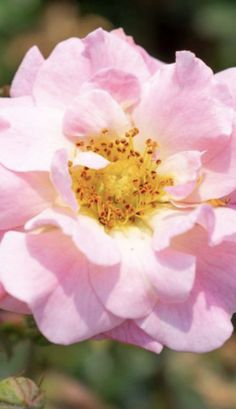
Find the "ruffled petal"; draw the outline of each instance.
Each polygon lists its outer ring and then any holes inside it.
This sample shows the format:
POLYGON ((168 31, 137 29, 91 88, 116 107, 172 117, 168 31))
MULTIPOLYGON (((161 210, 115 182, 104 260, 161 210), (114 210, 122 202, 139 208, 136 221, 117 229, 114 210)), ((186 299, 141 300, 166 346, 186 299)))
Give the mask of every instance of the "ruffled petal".
MULTIPOLYGON (((30 313, 30 310, 26 304, 16 299, 8 294, 7 293, 1 282, 0 283, 0 309, 6 310, 7 311, 19 313, 24 314, 26 314, 30 313)), ((6 232, 0 230, 0 242, 6 232)), ((1 270, 0 273, 1 275, 1 270)))
POLYGON ((74 195, 71 187, 72 185, 72 181, 69 172, 68 164, 69 158, 68 154, 66 150, 63 149, 56 152, 53 158, 51 170, 51 179, 55 187, 60 195, 60 198, 69 206, 76 211, 78 209, 78 205, 74 195))
POLYGON ((44 61, 44 58, 41 53, 37 46, 32 46, 26 54, 23 60, 14 77, 11 88, 10 92, 12 97, 17 97, 29 95, 32 95, 33 88, 38 72, 44 61))
POLYGON ((108 277, 101 271, 98 275, 91 271, 90 279, 93 286, 100 299, 109 310, 115 314, 127 318, 136 318, 147 314, 153 306, 156 299, 163 299, 169 302, 179 302, 188 297, 193 285, 195 274, 195 257, 172 250, 166 250, 156 253, 152 250, 150 237, 137 229, 133 229, 130 232, 115 234, 115 238, 121 251, 121 265, 111 271, 108 277))
POLYGON ((56 197, 56 193, 51 184, 47 173, 41 172, 16 173, 8 170, 0 165, 0 229, 11 229, 23 225, 30 218, 34 216, 53 204, 56 197))
POLYGON ((11 296, 8 295, 5 290, 1 283, 0 284, 0 309, 21 314, 30 314, 31 312, 27 305, 24 303, 11 296))
POLYGON ((100 90, 93 90, 76 98, 73 103, 66 112, 64 119, 64 132, 68 137, 70 139, 99 135, 104 130, 110 130, 112 135, 122 135, 132 127, 127 117, 119 105, 107 92, 100 90))
POLYGON ((185 151, 187 152, 182 152, 169 156, 158 169, 158 173, 161 175, 171 177, 175 185, 170 187, 166 187, 165 190, 170 195, 171 199, 177 200, 181 200, 188 196, 193 190, 197 183, 200 173, 201 165, 202 167, 201 158, 202 154, 198 151, 185 151))
POLYGON ((111 329, 122 321, 106 311, 96 296, 89 282, 88 271, 91 267, 85 257, 78 250, 70 239, 62 234, 57 230, 46 233, 33 235, 11 232, 6 234, 1 244, 0 251, 1 279, 8 293, 27 303, 32 311, 40 330, 52 342, 62 344, 68 344, 86 339, 111 329))
POLYGON ((88 60, 82 56, 84 48, 82 40, 76 38, 72 38, 62 42, 57 45, 48 58, 41 67, 38 73, 36 81, 35 81, 33 94, 38 105, 47 106, 59 107, 64 109, 78 94, 82 84, 90 78, 90 65, 88 60))
POLYGON ((220 207, 214 209, 215 219, 215 223, 214 230, 212 235, 211 240, 212 245, 216 245, 221 243, 224 240, 236 242, 236 209, 234 208, 220 207))
POLYGON ((95 220, 87 216, 80 215, 77 217, 63 209, 48 209, 43 212, 29 221, 28 222, 25 227, 29 230, 44 226, 56 226, 62 229, 63 233, 71 238, 80 251, 93 263, 103 266, 110 266, 118 264, 120 260, 120 254, 115 242, 104 230, 102 226, 98 224, 95 220))
POLYGON ((33 103, 33 101, 32 97, 28 96, 21 96, 19 97, 14 98, 12 97, 4 97, 0 98, 0 106, 1 112, 6 108, 18 108, 19 106, 23 107, 21 106, 28 107, 26 106, 32 107, 33 103))
POLYGON ((121 262, 107 274, 105 270, 94 271, 90 270, 90 280, 98 296, 107 309, 116 315, 125 318, 135 318, 143 316, 150 312, 155 303, 157 296, 153 287, 147 275, 147 271, 150 266, 148 258, 145 252, 147 245, 143 244, 144 236, 140 240, 138 229, 135 233, 125 234, 117 232, 114 237, 121 254, 121 262), (134 237, 137 233, 138 237, 134 237))
POLYGON ((75 159, 73 159, 73 166, 83 166, 87 167, 91 169, 101 169, 109 165, 110 161, 109 161, 102 156, 96 153, 91 151, 85 152, 77 151, 75 159))
POLYGON ((230 319, 230 315, 226 313, 223 309, 217 306, 209 293, 206 296, 196 284, 191 296, 185 303, 171 304, 167 304, 161 303, 156 305, 151 314, 137 323, 142 329, 159 342, 177 351, 206 352, 219 347, 231 336, 233 329, 230 319))
POLYGON ((215 217, 213 208, 209 205, 204 204, 193 209, 173 210, 163 210, 155 215, 149 222, 154 230, 152 242, 153 248, 157 251, 162 250, 170 246, 172 239, 176 236, 178 236, 192 229, 196 223, 204 227, 208 233, 210 239, 213 232, 215 221, 215 217))
POLYGON ((2 109, 1 114, 2 118, 11 125, 2 130, 0 124, 0 163, 12 170, 19 171, 50 171, 51 163, 55 151, 61 148, 66 148, 70 147, 68 140, 62 135, 62 113, 58 110, 49 108, 29 107, 22 107, 19 103, 18 107, 2 109))
POLYGON ((233 112, 231 99, 227 87, 217 84, 214 78, 212 71, 200 60, 195 57, 192 53, 183 51, 176 54, 176 63, 164 66, 155 74, 147 85, 140 102, 134 115, 136 125, 140 130, 143 135, 153 138, 159 143, 161 156, 166 157, 170 155, 181 151, 192 150, 205 151, 205 159, 208 159, 220 151, 227 141, 232 131, 233 112))
POLYGON ((84 84, 81 91, 87 91, 93 89, 101 89, 108 92, 122 107, 126 109, 137 103, 140 97, 141 90, 141 86, 136 76, 132 74, 125 72, 121 70, 110 68, 101 70, 93 76, 90 82, 84 84))
POLYGON ((233 132, 228 142, 224 148, 215 157, 208 161, 203 161, 204 168, 202 174, 202 179, 195 193, 187 201, 193 201, 200 200, 202 201, 211 199, 220 198, 229 194, 236 189, 236 163, 235 159, 236 155, 236 124, 234 124, 233 132))
POLYGON ((161 353, 163 346, 155 340, 155 339, 151 337, 140 328, 136 324, 133 320, 127 320, 121 324, 113 329, 95 338, 98 339, 102 339, 106 338, 119 341, 124 343, 131 344, 136 346, 141 347, 156 353, 161 353))
POLYGON ((231 94, 233 99, 234 106, 236 109, 236 68, 234 67, 232 67, 215 74, 215 77, 219 82, 224 84, 227 85, 229 90, 231 94))
MULTIPOLYGON (((152 284, 155 288, 159 299, 165 302, 181 302, 188 298, 194 284, 196 264, 195 257, 185 253, 176 251, 172 249, 166 249, 155 253, 152 251, 146 251, 146 255, 148 262, 148 266, 146 270, 146 273, 152 284)), ((150 249, 151 245, 149 245, 150 249)))
POLYGON ((148 68, 139 52, 131 45, 118 36, 107 32, 99 28, 91 33, 83 40, 85 47, 83 55, 90 60, 92 73, 108 68, 120 69, 128 73, 133 74, 142 80, 147 79, 150 75, 148 68))
POLYGON ((151 336, 161 343, 173 349, 181 351, 206 352, 221 346, 230 336, 233 330, 231 322, 231 315, 235 311, 236 305, 235 293, 236 289, 236 243, 225 242, 215 247, 209 247, 207 243, 207 237, 202 228, 198 226, 190 233, 185 234, 180 238, 175 239, 174 243, 174 247, 180 251, 186 251, 197 256, 198 261, 196 279, 191 295, 187 301, 183 303, 175 304, 157 303, 151 314, 145 318, 138 321, 138 325, 151 336))
POLYGON ((152 76, 162 65, 166 64, 165 63, 149 55, 144 48, 136 44, 132 36, 130 36, 126 35, 126 34, 122 28, 118 28, 111 31, 112 34, 117 36, 119 37, 135 48, 135 49, 142 57, 147 66, 150 73, 152 76))

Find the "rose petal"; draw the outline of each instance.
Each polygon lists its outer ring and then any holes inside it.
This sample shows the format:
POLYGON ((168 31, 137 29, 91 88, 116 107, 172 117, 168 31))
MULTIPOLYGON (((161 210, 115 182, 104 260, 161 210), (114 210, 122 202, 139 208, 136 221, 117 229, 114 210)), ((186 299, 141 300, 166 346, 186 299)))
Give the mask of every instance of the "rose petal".
POLYGON ((40 330, 53 343, 68 344, 86 339, 117 326, 122 321, 106 311, 97 298, 89 282, 88 271, 91 267, 86 259, 74 245, 71 239, 61 234, 58 229, 44 234, 28 235, 12 232, 6 234, 1 244, 0 251, 1 279, 8 293, 29 304, 40 330))
POLYGON ((87 216, 80 215, 76 217, 65 210, 48 209, 30 220, 26 225, 26 229, 33 229, 47 225, 56 226, 60 227, 65 234, 71 237, 81 252, 85 254, 90 261, 98 265, 106 266, 118 264, 120 260, 120 254, 115 242, 94 219, 87 216))
POLYGON ((148 258, 145 252, 146 248, 146 244, 142 245, 142 241, 146 238, 137 229, 133 232, 129 232, 125 235, 121 232, 117 232, 114 237, 121 254, 121 265, 118 265, 117 268, 112 269, 108 275, 102 269, 95 273, 91 270, 90 275, 90 280, 97 294, 102 302, 108 310, 117 315, 124 318, 136 318, 145 315, 150 312, 157 298, 154 288, 148 278, 147 271, 149 267, 148 258))
POLYGON ((203 161, 204 169, 202 176, 202 180, 197 190, 195 195, 191 196, 187 201, 202 200, 200 201, 212 199, 220 198, 229 194, 236 188, 236 164, 235 160, 236 150, 236 125, 234 124, 233 132, 230 139, 222 151, 218 153, 215 157, 208 161, 203 161))
POLYGON ((158 173, 161 175, 171 177, 174 183, 174 186, 170 186, 165 187, 165 191, 170 194, 172 199, 178 200, 182 200, 190 194, 194 188, 198 180, 200 174, 200 170, 202 165, 201 160, 202 153, 197 151, 185 151, 187 152, 182 152, 172 155, 165 160, 158 169, 158 173))
POLYGON ((219 82, 224 84, 227 85, 229 90, 231 94, 233 99, 234 105, 236 108, 236 68, 234 67, 232 67, 215 74, 215 77, 219 82))
POLYGON ((99 135, 103 130, 107 129, 111 131, 113 135, 121 135, 132 127, 127 117, 119 105, 107 92, 100 90, 94 90, 84 94, 76 98, 73 103, 67 111, 64 118, 64 133, 71 139, 99 135))
POLYGON ((211 239, 211 241, 212 245, 216 245, 221 243, 223 240, 232 241, 236 241, 236 209, 232 208, 229 208, 219 207, 214 209, 215 220, 215 224, 213 233, 211 239))
POLYGON ((53 203, 56 197, 55 191, 51 185, 48 175, 43 172, 15 173, 6 169, 0 165, 0 229, 9 229, 24 225, 27 220, 42 211, 53 203))
POLYGON ((82 84, 90 78, 90 70, 89 61, 82 55, 84 48, 82 41, 77 38, 72 38, 62 42, 57 45, 48 58, 41 67, 36 79, 34 86, 34 96, 38 105, 65 108, 78 94, 82 84))
POLYGON ((196 223, 200 224, 205 228, 208 233, 209 237, 212 235, 215 221, 214 212, 211 206, 207 205, 201 205, 194 209, 176 210, 164 210, 156 214, 149 222, 154 230, 153 239, 152 243, 155 250, 158 251, 162 250, 170 246, 171 240, 176 236, 178 236, 192 229, 196 223))
POLYGON ((110 68, 100 70, 100 71, 93 76, 90 83, 84 84, 87 89, 99 88, 108 92, 123 108, 127 108, 135 104, 140 98, 141 86, 136 76, 121 70, 110 68))
POLYGON ((69 159, 68 154, 66 150, 60 150, 55 153, 52 163, 51 172, 51 179, 55 187, 60 195, 61 199, 73 209, 76 211, 78 208, 78 204, 73 193, 72 188, 72 181, 69 172, 68 163, 69 159))
POLYGON ((19 107, 7 108, 1 111, 2 118, 10 123, 10 127, 3 129, 0 133, 0 163, 12 170, 21 171, 50 171, 51 163, 55 151, 61 148, 65 148, 71 146, 62 134, 62 116, 61 112, 55 109, 48 108, 30 107, 21 107, 19 103, 19 107))
POLYGON ((91 152, 77 152, 75 159, 73 161, 73 166, 85 166, 91 169, 100 169, 106 167, 110 162, 102 156, 94 152, 90 151, 91 152))
POLYGON ((132 36, 130 36, 126 35, 126 34, 122 28, 118 28, 111 31, 112 34, 117 36, 125 41, 135 48, 136 51, 141 55, 149 70, 150 74, 154 74, 163 64, 165 63, 151 56, 147 53, 145 49, 144 49, 140 46, 136 44, 132 36))
POLYGON ((196 266, 195 257, 189 255, 182 252, 179 252, 172 249, 166 249, 155 253, 152 251, 146 252, 147 260, 148 258, 147 276, 155 287, 159 299, 165 302, 183 302, 189 295, 194 283, 196 266))
POLYGON ((180 251, 187 251, 198 256, 198 263, 196 279, 192 294, 186 302, 177 304, 173 304, 157 303, 151 314, 147 317, 138 321, 138 325, 151 336, 161 343, 173 349, 181 351, 206 352, 221 346, 232 334, 231 314, 235 311, 236 305, 235 295, 236 285, 235 275, 236 257, 236 247, 235 243, 226 242, 214 247, 209 247, 207 243, 207 237, 202 228, 198 226, 190 233, 185 234, 181 238, 175 239, 174 246, 180 251))
POLYGON ((147 86, 145 91, 142 96, 141 101, 135 112, 134 117, 136 125, 142 134, 157 140, 160 145, 161 156, 166 157, 172 154, 182 151, 191 150, 206 151, 205 158, 213 157, 216 153, 220 151, 227 141, 232 131, 233 111, 229 93, 227 88, 218 85, 215 81, 212 71, 200 60, 195 57, 192 53, 183 51, 176 54, 176 63, 163 66, 152 78, 147 86))
POLYGON ((135 48, 125 41, 112 33, 109 33, 99 28, 91 33, 83 40, 85 47, 84 56, 88 58, 91 64, 92 73, 108 68, 121 69, 128 73, 133 74, 143 81, 150 76, 149 71, 141 55, 135 48))
POLYGON ((40 68, 44 62, 44 58, 41 53, 37 46, 32 46, 26 54, 22 62, 17 71, 13 80, 10 93, 12 97, 18 97, 28 95, 32 95, 32 92, 35 81, 40 68))
POLYGON ((107 338, 119 341, 125 343, 130 344, 141 347, 156 353, 160 353, 162 350, 162 345, 155 340, 155 339, 151 337, 137 326, 135 322, 131 320, 127 320, 121 324, 113 329, 95 338, 98 339, 102 339, 107 338))

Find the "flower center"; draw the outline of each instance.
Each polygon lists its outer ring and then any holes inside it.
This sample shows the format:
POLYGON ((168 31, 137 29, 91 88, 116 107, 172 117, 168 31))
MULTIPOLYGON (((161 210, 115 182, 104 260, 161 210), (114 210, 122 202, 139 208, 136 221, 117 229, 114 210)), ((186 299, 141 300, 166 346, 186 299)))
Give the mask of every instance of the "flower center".
POLYGON ((97 153, 111 162, 104 168, 97 170, 82 166, 73 166, 73 162, 69 163, 69 167, 72 180, 72 187, 80 207, 80 210, 99 220, 99 222, 109 229, 129 223, 133 223, 157 207, 159 203, 163 201, 166 194, 163 187, 173 185, 173 180, 168 177, 163 177, 158 174, 158 167, 162 161, 155 159, 155 153, 157 149, 157 143, 151 139, 147 139, 145 143, 145 148, 142 154, 138 151, 134 149, 133 139, 138 133, 138 129, 134 128, 125 134, 125 138, 111 140, 108 131, 104 130, 100 136, 95 139, 91 139, 86 143, 82 141, 76 144, 81 151, 91 151, 97 153))

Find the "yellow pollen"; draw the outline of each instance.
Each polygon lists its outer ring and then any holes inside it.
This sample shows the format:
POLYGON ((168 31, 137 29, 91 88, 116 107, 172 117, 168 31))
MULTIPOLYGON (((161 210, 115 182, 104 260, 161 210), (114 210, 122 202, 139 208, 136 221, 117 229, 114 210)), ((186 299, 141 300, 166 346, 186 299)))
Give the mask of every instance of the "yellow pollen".
POLYGON ((136 127, 127 132, 123 138, 113 140, 109 134, 108 130, 103 130, 100 136, 95 139, 91 139, 86 142, 82 141, 77 143, 78 148, 84 152, 89 151, 96 152, 111 162, 105 167, 98 170, 92 169, 82 166, 74 166, 70 161, 69 166, 69 170, 72 180, 72 188, 76 196, 81 211, 95 218, 108 229, 134 222, 141 218, 158 206, 162 202, 165 195, 164 187, 173 185, 173 180, 169 177, 163 177, 158 174, 158 167, 162 161, 153 157, 157 147, 157 143, 151 139, 147 139, 145 143, 145 148, 143 153, 136 151, 134 147, 133 139, 139 132, 136 127))

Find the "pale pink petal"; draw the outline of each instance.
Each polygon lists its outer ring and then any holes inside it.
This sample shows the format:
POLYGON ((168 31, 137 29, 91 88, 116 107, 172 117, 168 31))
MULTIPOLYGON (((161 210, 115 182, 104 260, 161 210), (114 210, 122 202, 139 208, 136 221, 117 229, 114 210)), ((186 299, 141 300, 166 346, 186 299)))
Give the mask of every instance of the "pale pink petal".
POLYGON ((76 98, 66 112, 64 119, 64 133, 71 139, 75 139, 78 137, 82 137, 95 136, 99 134, 104 130, 107 129, 111 131, 112 135, 121 135, 132 127, 128 118, 119 105, 107 92, 100 90, 92 90, 76 98))
POLYGON ((181 253, 171 249, 166 249, 161 251, 155 252, 152 247, 152 239, 150 236, 140 232, 134 235, 129 237, 130 245, 136 254, 136 258, 139 263, 143 265, 143 271, 139 270, 155 289, 158 299, 163 299, 167 302, 178 302, 187 298, 192 288, 195 276, 195 258, 187 254, 181 253))
POLYGON ((168 187, 168 185, 165 189, 165 191, 169 194, 169 198, 172 202, 173 203, 175 201, 179 201, 183 200, 189 196, 194 190, 197 181, 191 181, 193 182, 188 182, 182 185, 178 185, 171 187, 173 186, 168 187))
POLYGON ((8 122, 6 119, 0 117, 0 132, 7 130, 10 126, 9 120, 8 122))
POLYGON ((215 224, 213 233, 211 239, 211 243, 215 245, 220 244, 223 240, 232 241, 236 242, 236 209, 234 208, 220 207, 214 209, 215 219, 215 224))
POLYGON ((162 158, 181 151, 191 150, 206 151, 205 158, 208 159, 220 151, 228 139, 232 131, 233 112, 231 99, 227 88, 216 83, 212 71, 200 60, 195 57, 192 53, 183 51, 176 54, 176 63, 163 66, 152 78, 144 91, 141 101, 134 115, 136 125, 140 130, 142 135, 155 139, 159 144, 162 158))
POLYGON ((11 296, 10 296, 5 292, 4 288, 0 283, 0 308, 4 310, 21 314, 31 314, 31 312, 28 306, 24 303, 11 296))
POLYGON ((165 188, 165 191, 170 194, 171 198, 178 200, 184 199, 186 197, 191 193, 194 188, 196 184, 200 174, 200 170, 202 165, 201 160, 202 153, 198 151, 185 151, 169 156, 161 165, 158 169, 158 173, 161 175, 171 177, 174 183, 174 186, 168 187, 165 188))
POLYGON ((140 328, 136 324, 133 320, 127 320, 121 324, 113 329, 107 332, 100 335, 97 339, 102 339, 106 338, 116 340, 125 343, 130 344, 141 347, 156 353, 161 353, 163 346, 155 340, 155 339, 151 337, 140 328))
POLYGON ((233 99, 235 109, 236 107, 236 68, 234 67, 232 67, 215 74, 215 78, 220 82, 227 85, 233 99))
POLYGON ((76 211, 78 208, 78 204, 73 193, 72 188, 72 182, 71 177, 69 173, 68 163, 69 159, 67 151, 63 149, 56 152, 54 156, 52 161, 51 174, 51 179, 55 187, 60 195, 60 198, 73 209, 76 211))
POLYGON ((214 228, 215 218, 213 209, 210 205, 201 205, 194 209, 163 210, 162 212, 159 212, 149 221, 154 231, 152 244, 154 248, 157 252, 170 246, 172 239, 176 236, 178 236, 192 229, 196 223, 200 224, 205 228, 208 233, 210 238, 214 228))
POLYGON ((69 141, 63 137, 62 130, 62 116, 61 112, 55 109, 48 108, 28 107, 22 107, 19 105, 18 107, 2 109, 1 116, 10 123, 10 126, 0 131, 0 163, 12 170, 21 171, 50 171, 51 163, 55 151, 61 148, 70 146, 69 141))
POLYGON ((127 35, 123 28, 119 27, 119 28, 114 29, 110 32, 111 34, 116 36, 123 40, 129 44, 133 46, 136 46, 135 42, 132 36, 131 35, 127 35))
POLYGON ((118 36, 100 29, 98 29, 91 33, 83 40, 85 47, 84 55, 90 60, 92 72, 93 74, 100 70, 108 68, 120 69, 126 72, 133 74, 142 80, 147 79, 150 75, 149 71, 140 53, 131 45, 118 36))
POLYGON ((166 249, 155 253, 150 251, 146 251, 147 263, 146 273, 152 284, 154 285, 159 299, 167 303, 180 302, 186 299, 189 295, 194 283, 196 266, 195 257, 172 249, 166 249))
POLYGON ((125 108, 127 108, 135 104, 140 98, 141 86, 136 76, 132 74, 125 72, 121 70, 110 68, 101 70, 93 76, 90 83, 84 83, 85 89, 99 88, 104 90, 108 92, 115 100, 125 108))
POLYGON ((41 53, 37 46, 32 46, 26 54, 22 62, 17 71, 13 80, 10 93, 12 97, 16 97, 28 95, 32 95, 33 86, 39 70, 42 65, 44 61, 44 58, 41 53))
POLYGON ((6 97, 0 98, 0 106, 1 112, 2 114, 2 109, 7 108, 18 108, 19 106, 23 107, 21 106, 28 107, 26 106, 32 107, 33 103, 33 99, 29 96, 23 96, 14 98, 10 97, 6 97))
POLYGON ((117 315, 124 318, 138 318, 150 312, 157 298, 156 292, 147 275, 147 271, 149 267, 147 256, 145 252, 147 246, 143 244, 142 233, 137 231, 137 238, 131 234, 123 234, 120 232, 115 233, 115 239, 121 253, 121 264, 109 272, 109 274, 102 270, 90 272, 90 280, 98 296, 108 310, 117 315))
POLYGON ((132 234, 116 234, 116 239, 121 252, 121 264, 118 268, 111 271, 109 277, 105 277, 105 273, 101 271, 97 273, 91 272, 91 281, 98 295, 106 307, 115 314, 127 318, 136 318, 149 313, 156 299, 163 299, 169 302, 178 302, 186 299, 192 288, 195 275, 195 257, 172 250, 165 250, 155 254, 151 247, 151 239, 143 233, 133 230, 132 234))
POLYGON ((85 254, 88 259, 93 263, 103 266, 110 266, 118 264, 120 260, 120 256, 119 251, 115 242, 104 230, 102 226, 94 219, 87 216, 80 215, 76 216, 60 209, 48 209, 43 212, 26 223, 26 229, 34 229, 44 225, 53 226, 57 226, 61 228, 64 234, 70 236, 81 252, 85 254))
MULTIPOLYGON (((5 290, 1 282, 0 283, 0 308, 8 311, 26 314, 31 312, 30 311, 26 304, 22 303, 21 301, 17 300, 13 297, 9 296, 5 290)), ((0 243, 5 233, 4 231, 0 231, 0 243)))
POLYGON ((136 50, 138 50, 146 64, 149 70, 151 75, 154 75, 165 63, 149 55, 144 48, 141 47, 136 45, 136 50))
POLYGON ((211 293, 207 293, 207 297, 195 283, 195 287, 189 300, 184 303, 172 304, 167 304, 161 303, 157 304, 150 315, 138 322, 142 329, 159 342, 177 351, 206 352, 219 347, 231 336, 233 329, 229 315, 221 308, 214 304, 214 299, 211 301, 211 293))
POLYGON ((78 94, 82 83, 90 78, 90 68, 89 61, 82 55, 84 48, 84 46, 81 40, 77 38, 72 38, 62 42, 57 45, 47 60, 43 64, 38 73, 36 81, 34 85, 34 94, 37 104, 44 106, 46 105, 59 107, 63 108, 69 104, 78 94))
POLYGON ((16 173, 8 170, 0 165, 0 229, 8 229, 23 225, 30 218, 39 213, 46 208, 52 205, 56 197, 56 193, 52 186, 47 173, 41 172, 36 172, 16 173))
POLYGON ((74 160, 73 161, 73 166, 84 166, 88 167, 92 169, 100 169, 106 167, 110 162, 102 156, 94 152, 90 151, 86 152, 82 152, 78 151, 74 160))
POLYGON ((236 188, 236 163, 235 159, 236 155, 236 125, 234 125, 234 129, 230 139, 226 146, 213 158, 209 161, 205 161, 203 155, 203 160, 204 168, 202 174, 202 180, 196 192, 196 194, 189 198, 189 201, 200 199, 202 201, 211 199, 220 198, 229 194, 236 188))
POLYGON ((236 289, 236 247, 235 243, 225 242, 215 247, 208 247, 206 234, 201 227, 197 227, 192 232, 184 235, 180 238, 176 239, 174 243, 175 248, 181 251, 185 250, 192 254, 196 254, 198 258, 197 272, 195 284, 191 295, 187 301, 181 304, 173 304, 157 303, 152 313, 147 317, 139 321, 138 325, 151 336, 153 336, 159 342, 171 348, 182 351, 205 352, 221 346, 231 335, 233 328, 231 322, 231 314, 235 311, 236 305, 235 293, 236 289))
POLYGON ((141 55, 149 70, 150 74, 154 74, 164 63, 161 61, 151 56, 147 53, 145 49, 144 49, 140 46, 136 44, 132 36, 130 36, 126 35, 126 34, 122 28, 118 28, 111 31, 112 34, 117 36, 121 39, 125 41, 133 47, 141 55))
MULTIPOLYGON (((178 252, 172 249, 167 249, 162 251, 156 252, 152 249, 152 242, 151 237, 143 232, 133 229, 133 231, 127 232, 122 236, 121 232, 117 237, 121 250, 122 258, 120 272, 117 283, 109 294, 109 304, 102 299, 106 306, 112 305, 112 308, 121 308, 118 303, 117 299, 127 299, 126 303, 129 303, 129 292, 136 291, 140 293, 139 297, 145 301, 145 294, 150 294, 150 302, 154 299, 150 290, 154 290, 155 294, 158 299, 163 299, 169 302, 178 302, 187 298, 192 288, 195 275, 195 258, 189 255, 178 252), (132 276, 136 273, 136 277, 132 276), (143 290, 146 290, 144 295, 143 290), (121 292, 124 292, 123 297, 121 292)), ((95 289, 100 288, 103 283, 98 281, 99 276, 95 276, 90 278, 92 283, 96 280, 95 285, 95 289)), ((127 306, 127 310, 130 314, 131 307, 127 306)), ((133 304, 136 300, 132 294, 133 304)), ((115 279, 111 277, 111 282, 115 279)), ((101 296, 106 297, 106 293, 101 296)), ((118 316, 122 313, 117 312, 118 316)), ((112 283, 109 283, 110 288, 112 283)))
POLYGON ((42 332, 52 343, 68 344, 86 339, 117 326, 122 321, 106 311, 97 298, 89 282, 88 275, 88 270, 92 268, 84 256, 77 249, 69 238, 57 230, 46 233, 34 235, 27 235, 15 232, 11 232, 5 235, 0 248, 1 279, 8 293, 27 303, 32 311, 39 327, 42 332))

